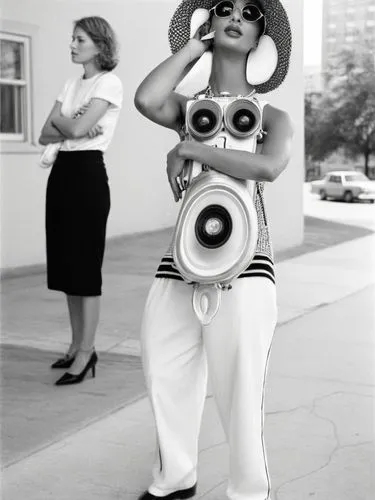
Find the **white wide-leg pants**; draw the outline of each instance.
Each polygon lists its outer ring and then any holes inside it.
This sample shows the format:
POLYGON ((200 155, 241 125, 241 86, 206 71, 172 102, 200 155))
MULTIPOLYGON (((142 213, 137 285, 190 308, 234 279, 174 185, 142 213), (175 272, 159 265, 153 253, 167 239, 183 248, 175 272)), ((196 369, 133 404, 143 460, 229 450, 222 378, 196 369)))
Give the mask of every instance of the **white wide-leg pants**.
POLYGON ((150 493, 162 497, 174 491, 192 487, 197 480, 198 439, 206 392, 208 366, 212 387, 230 450, 230 468, 227 495, 232 500, 268 500, 270 492, 270 486, 263 435, 263 412, 265 379, 270 348, 277 317, 275 285, 268 279, 261 277, 235 279, 232 290, 223 292, 221 307, 209 326, 201 326, 192 308, 193 287, 181 281, 155 278, 146 303, 141 330, 142 354, 145 376, 156 424, 158 445, 150 493))

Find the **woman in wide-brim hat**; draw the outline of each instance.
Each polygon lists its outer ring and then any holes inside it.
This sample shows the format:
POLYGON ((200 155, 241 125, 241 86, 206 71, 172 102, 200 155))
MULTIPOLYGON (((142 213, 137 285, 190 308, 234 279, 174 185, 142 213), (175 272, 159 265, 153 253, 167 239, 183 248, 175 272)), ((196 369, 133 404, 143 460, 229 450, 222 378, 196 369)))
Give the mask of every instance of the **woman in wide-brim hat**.
MULTIPOLYGON (((208 363, 213 390, 230 449, 230 470, 227 494, 230 499, 253 500, 267 500, 271 494, 263 436, 263 406, 266 369, 277 315, 273 258, 263 194, 264 183, 274 181, 285 168, 289 160, 293 133, 289 114, 259 100, 263 112, 262 127, 266 133, 262 148, 254 152, 212 147, 197 141, 180 141, 167 155, 167 176, 176 201, 181 199, 181 185, 179 181, 186 160, 194 160, 222 173, 238 178, 256 181, 255 203, 258 221, 258 240, 255 256, 249 267, 234 281, 232 290, 222 295, 222 302, 217 314, 208 326, 201 326, 191 306, 193 287, 185 282, 175 266, 170 252, 164 256, 149 294, 144 312, 141 335, 144 371, 156 421, 158 448, 151 487, 139 498, 147 500, 163 497, 168 499, 193 497, 196 491, 197 473, 198 437, 205 396, 208 363)), ((183 138, 187 99, 199 91, 214 97, 224 91, 236 97, 267 93, 280 85, 287 74, 291 49, 291 30, 285 10, 279 0, 183 0, 173 16, 169 30, 169 39, 173 54, 152 71, 140 85, 135 96, 135 103, 140 112, 156 123, 175 130, 183 138)))

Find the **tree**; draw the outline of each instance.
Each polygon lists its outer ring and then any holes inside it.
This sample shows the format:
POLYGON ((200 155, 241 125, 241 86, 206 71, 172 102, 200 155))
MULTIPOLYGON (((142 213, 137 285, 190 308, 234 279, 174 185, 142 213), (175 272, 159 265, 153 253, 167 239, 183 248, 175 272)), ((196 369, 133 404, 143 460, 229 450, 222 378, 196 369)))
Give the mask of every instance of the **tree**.
POLYGON ((318 93, 310 93, 305 95, 305 152, 306 158, 309 163, 319 162, 325 159, 333 152, 340 148, 341 144, 341 138, 337 132, 338 130, 334 123, 334 118, 331 112, 333 104, 327 102, 327 96, 324 97, 318 93))
POLYGON ((326 82, 324 94, 319 99, 306 96, 305 101, 306 133, 306 153, 314 160, 322 160, 337 149, 343 149, 348 156, 354 158, 360 155, 364 158, 365 175, 369 175, 369 162, 371 154, 375 154, 375 54, 369 45, 365 44, 354 50, 344 49, 333 58, 326 74, 326 82))

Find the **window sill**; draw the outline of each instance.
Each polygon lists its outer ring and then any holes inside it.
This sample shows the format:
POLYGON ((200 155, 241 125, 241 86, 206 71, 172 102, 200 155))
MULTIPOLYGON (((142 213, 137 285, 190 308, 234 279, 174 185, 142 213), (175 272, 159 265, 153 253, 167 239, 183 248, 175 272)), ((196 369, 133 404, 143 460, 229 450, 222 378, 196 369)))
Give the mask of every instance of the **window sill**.
POLYGON ((0 150, 0 154, 33 154, 37 155, 41 153, 42 147, 38 145, 29 143, 13 142, 1 141, 0 150))

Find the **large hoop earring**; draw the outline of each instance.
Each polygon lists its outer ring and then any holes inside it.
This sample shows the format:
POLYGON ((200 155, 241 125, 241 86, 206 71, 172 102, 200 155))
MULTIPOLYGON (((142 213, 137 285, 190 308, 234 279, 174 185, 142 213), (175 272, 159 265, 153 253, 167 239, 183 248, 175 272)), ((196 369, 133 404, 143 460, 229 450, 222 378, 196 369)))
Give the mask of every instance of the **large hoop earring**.
POLYGON ((267 35, 263 35, 259 38, 259 42, 257 48, 250 51, 247 61, 246 76, 248 82, 252 85, 259 85, 266 82, 271 78, 277 67, 278 61, 278 54, 276 46, 272 38, 267 35))
MULTIPOLYGON (((206 51, 194 65, 192 68, 178 84, 175 89, 177 92, 190 97, 205 88, 208 84, 211 72, 212 64, 212 51, 206 51)), ((194 36, 196 32, 209 18, 209 12, 207 9, 199 8, 194 11, 190 23, 190 38, 194 36)))
POLYGON ((203 8, 197 8, 193 13, 191 18, 190 27, 190 39, 194 36, 196 32, 204 23, 208 21, 210 15, 208 10, 203 8))
POLYGON ((190 97, 194 95, 198 92, 204 89, 208 86, 211 73, 212 64, 212 60, 213 56, 211 51, 206 51, 194 65, 187 74, 178 84, 175 90, 177 92, 190 97))

